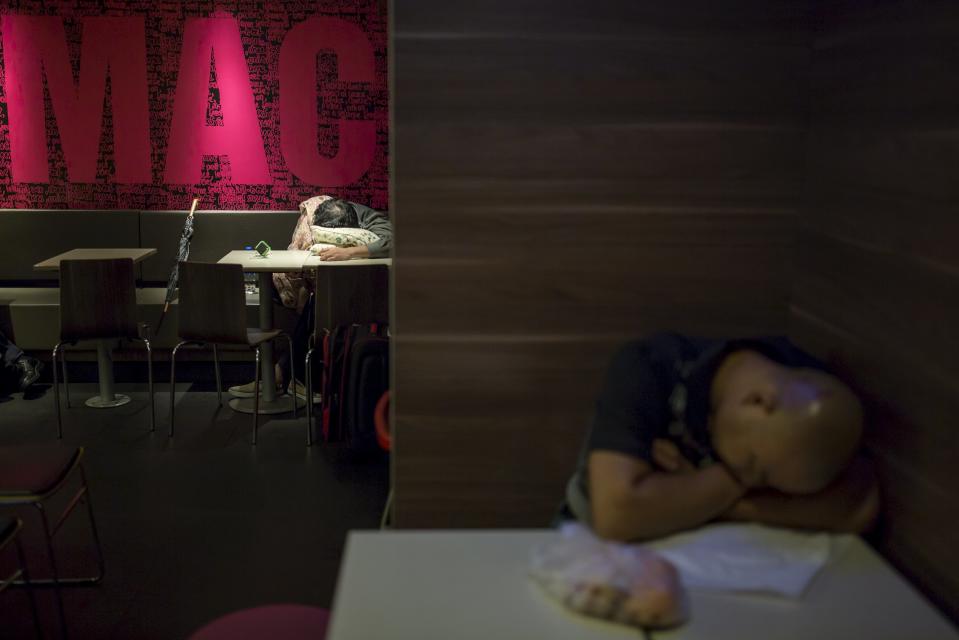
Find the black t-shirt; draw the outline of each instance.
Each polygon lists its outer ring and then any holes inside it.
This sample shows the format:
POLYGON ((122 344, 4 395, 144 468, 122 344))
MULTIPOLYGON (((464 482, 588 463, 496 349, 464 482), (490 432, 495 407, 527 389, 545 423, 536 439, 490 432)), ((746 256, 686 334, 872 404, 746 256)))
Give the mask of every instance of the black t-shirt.
POLYGON ((779 363, 793 367, 825 368, 823 364, 782 337, 775 336, 750 339, 721 340, 690 337, 672 333, 659 333, 647 339, 626 344, 614 357, 608 371, 603 389, 598 399, 593 424, 582 453, 579 468, 567 492, 570 504, 575 501, 569 493, 578 489, 582 499, 589 500, 586 465, 590 451, 610 450, 639 458, 652 463, 652 442, 658 438, 665 438, 675 443, 685 457, 698 466, 707 466, 717 459, 708 431, 711 383, 718 367, 726 356, 734 351, 747 349, 756 351, 779 363))

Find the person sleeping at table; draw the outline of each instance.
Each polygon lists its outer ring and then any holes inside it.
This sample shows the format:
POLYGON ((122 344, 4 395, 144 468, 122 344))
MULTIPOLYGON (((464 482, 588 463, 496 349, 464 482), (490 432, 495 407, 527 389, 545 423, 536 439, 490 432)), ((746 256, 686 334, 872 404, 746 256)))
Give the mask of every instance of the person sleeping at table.
POLYGON ((825 369, 824 365, 783 338, 709 340, 664 333, 625 346, 612 361, 578 468, 568 484, 562 517, 587 522, 601 538, 634 542, 660 537, 718 520, 749 521, 777 526, 840 532, 864 532, 875 522, 880 504, 877 483, 870 463, 857 452, 863 429, 862 404, 849 387, 825 369))
MULTIPOLYGON (((300 213, 288 250, 310 250, 320 242, 331 245, 322 248, 317 253, 321 260, 337 261, 358 258, 386 258, 391 255, 393 234, 391 221, 381 213, 366 206, 321 194, 299 204, 300 213), (335 229, 342 235, 350 235, 350 241, 341 244, 350 244, 354 246, 333 246, 329 237, 316 236, 335 229)), ((280 302, 286 307, 296 310, 297 314, 302 314, 307 299, 314 289, 311 270, 302 272, 273 274, 273 280, 280 302)))
MULTIPOLYGON (((392 250, 392 224, 388 217, 367 206, 322 194, 306 200, 299 205, 300 214, 288 250, 312 250, 322 261, 337 261, 367 258, 389 258, 392 250)), ((277 300, 285 307, 296 310, 297 323, 292 336, 296 353, 306 353, 309 336, 313 329, 312 316, 304 312, 315 288, 312 270, 302 272, 274 273, 272 278, 277 300)), ((292 375, 288 351, 281 350, 275 367, 277 387, 306 399, 304 380, 303 362, 293 363, 297 373, 292 375), (292 377, 296 382, 289 383, 292 377)), ((253 397, 254 382, 230 388, 230 394, 239 397, 253 397)))

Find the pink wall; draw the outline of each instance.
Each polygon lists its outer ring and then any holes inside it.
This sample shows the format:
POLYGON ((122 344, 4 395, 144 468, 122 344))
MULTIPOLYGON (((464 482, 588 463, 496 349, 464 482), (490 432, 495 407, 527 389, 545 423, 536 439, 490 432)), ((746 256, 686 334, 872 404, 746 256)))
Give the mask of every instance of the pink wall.
POLYGON ((202 2, 91 0, 7 0, 0 9, 0 208, 94 208, 183 209, 197 196, 203 209, 293 209, 300 200, 321 193, 332 193, 381 209, 388 208, 388 113, 385 3, 374 0, 311 2, 296 0, 202 2))

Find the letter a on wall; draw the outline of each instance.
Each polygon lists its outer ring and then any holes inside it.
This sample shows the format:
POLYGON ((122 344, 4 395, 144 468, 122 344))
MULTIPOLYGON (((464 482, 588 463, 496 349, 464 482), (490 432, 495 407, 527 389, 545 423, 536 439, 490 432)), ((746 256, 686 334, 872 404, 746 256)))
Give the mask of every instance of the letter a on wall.
POLYGON ((185 25, 172 122, 166 161, 165 183, 201 183, 203 155, 224 155, 229 157, 233 183, 264 184, 271 181, 237 21, 231 18, 188 19, 185 25), (218 126, 207 125, 207 106, 211 61, 215 61, 215 71, 219 88, 223 125, 218 126))

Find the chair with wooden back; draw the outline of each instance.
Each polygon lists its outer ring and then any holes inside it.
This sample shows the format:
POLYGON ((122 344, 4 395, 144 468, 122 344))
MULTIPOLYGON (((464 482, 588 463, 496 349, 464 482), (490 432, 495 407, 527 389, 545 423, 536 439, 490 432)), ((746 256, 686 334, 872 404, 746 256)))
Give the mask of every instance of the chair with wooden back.
POLYGON ((151 431, 155 430, 155 418, 152 367, 152 352, 149 336, 149 326, 145 323, 138 323, 136 317, 137 308, 134 263, 129 257, 120 259, 64 260, 60 263, 60 342, 54 347, 52 357, 53 379, 57 412, 58 438, 62 438, 62 421, 59 396, 58 355, 62 365, 67 406, 70 407, 70 399, 64 345, 74 345, 81 341, 109 339, 125 339, 143 342, 146 347, 150 404, 151 431))
MULTIPOLYGON (((243 273, 241 265, 191 262, 181 262, 179 266, 178 329, 179 342, 171 353, 170 424, 169 436, 174 434, 175 374, 176 354, 181 347, 191 344, 202 346, 210 344, 213 349, 218 402, 222 402, 222 386, 217 348, 217 344, 245 345, 255 350, 256 371, 255 376, 255 390, 260 388, 261 345, 282 336, 288 340, 291 362, 293 358, 293 341, 283 330, 263 331, 246 327, 246 305, 243 273)), ((254 424, 252 444, 256 445, 259 410, 259 392, 254 397, 254 424)), ((293 413, 296 417, 296 395, 293 393, 293 413)))
POLYGON ((316 291, 314 297, 314 324, 304 363, 304 373, 307 402, 307 447, 312 445, 312 407, 313 389, 312 362, 314 351, 322 346, 324 336, 335 327, 360 323, 389 323, 389 268, 383 264, 365 265, 331 265, 315 268, 316 291))

